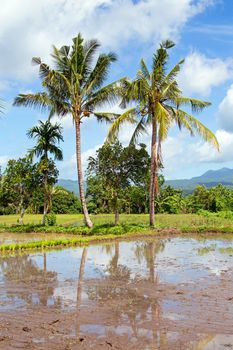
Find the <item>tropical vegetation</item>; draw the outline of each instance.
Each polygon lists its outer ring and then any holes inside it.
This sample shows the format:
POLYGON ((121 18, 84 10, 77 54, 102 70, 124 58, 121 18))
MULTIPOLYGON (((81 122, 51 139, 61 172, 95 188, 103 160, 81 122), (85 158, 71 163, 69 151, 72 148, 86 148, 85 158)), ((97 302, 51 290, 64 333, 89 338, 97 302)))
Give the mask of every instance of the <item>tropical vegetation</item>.
POLYGON ((149 195, 150 209, 150 225, 154 227, 155 221, 155 194, 159 195, 158 176, 159 169, 162 165, 162 143, 166 138, 171 127, 176 123, 180 129, 184 128, 188 130, 191 135, 198 134, 206 141, 212 143, 214 147, 219 148, 218 142, 214 134, 197 119, 193 115, 182 109, 182 106, 190 106, 193 112, 199 112, 208 107, 211 103, 200 100, 183 96, 182 92, 177 81, 177 77, 184 60, 177 63, 171 70, 167 72, 167 68, 169 61, 168 50, 175 45, 172 41, 167 40, 161 43, 160 47, 153 56, 151 72, 148 68, 143 58, 140 63, 140 68, 134 80, 124 80, 123 95, 121 105, 124 109, 133 102, 137 104, 125 112, 114 121, 111 126, 108 137, 111 140, 117 135, 122 124, 127 122, 136 126, 131 139, 131 143, 135 143, 139 135, 146 132, 151 126, 151 160, 150 183, 149 195))
POLYGON ((122 78, 113 82, 108 81, 109 70, 116 57, 114 53, 98 53, 100 45, 96 39, 85 41, 79 33, 73 40, 72 46, 53 47, 52 57, 54 62, 51 67, 39 58, 33 58, 33 63, 39 65, 39 73, 42 84, 42 92, 23 94, 18 94, 13 105, 36 108, 48 114, 48 121, 40 121, 27 132, 27 136, 37 142, 23 158, 9 161, 3 172, 0 171, 0 214, 19 214, 19 223, 23 225, 24 213, 43 214, 42 225, 56 225, 56 214, 76 214, 83 213, 85 225, 92 231, 93 221, 89 214, 115 213, 115 225, 119 225, 121 213, 149 214, 151 227, 155 225, 155 213, 177 214, 182 213, 199 213, 206 216, 206 211, 214 213, 227 213, 222 215, 230 216, 233 209, 232 190, 219 185, 211 190, 199 185, 192 194, 186 195, 180 190, 165 185, 163 174, 162 145, 173 125, 187 129, 191 135, 197 134, 218 149, 219 145, 215 135, 190 112, 201 112, 211 104, 208 102, 184 96, 178 84, 177 76, 184 61, 179 62, 169 70, 169 51, 175 44, 168 40, 161 43, 152 60, 152 69, 148 68, 143 58, 135 79, 122 78), (54 123, 52 117, 57 116, 62 117, 72 116, 75 128, 76 144, 76 154, 79 190, 79 196, 57 185, 58 173, 55 162, 64 158, 59 144, 63 141, 62 128, 60 124, 54 123), (89 158, 84 183, 81 153, 81 127, 83 122, 93 116, 99 121, 111 123, 105 144, 99 148, 94 156, 89 158), (126 123, 131 124, 134 129, 129 146, 123 146, 118 139, 121 127, 126 123), (138 143, 140 134, 151 132, 151 154, 148 154, 146 145, 138 143), (118 102, 124 110, 122 113, 100 112, 101 107, 109 108, 118 102))
POLYGON ((54 160, 58 160, 60 161, 64 158, 61 150, 56 144, 63 141, 62 130, 61 126, 57 123, 53 124, 48 120, 44 122, 39 120, 39 125, 32 127, 27 133, 28 137, 36 140, 36 144, 33 148, 29 150, 28 156, 31 158, 35 157, 39 158, 39 171, 42 177, 42 180, 44 184, 44 206, 42 224, 45 224, 46 217, 49 207, 51 200, 51 194, 52 186, 55 184, 57 176, 57 171, 54 163, 49 157, 49 155, 54 157, 54 160))
POLYGON ((54 68, 51 68, 39 58, 33 58, 33 63, 39 64, 39 73, 42 80, 42 84, 46 91, 41 92, 34 94, 19 94, 15 100, 14 105, 19 106, 26 106, 39 108, 43 110, 48 109, 50 113, 50 119, 55 113, 63 117, 71 114, 74 122, 76 135, 76 145, 77 167, 80 197, 85 221, 88 227, 92 227, 92 223, 88 213, 83 183, 83 177, 81 155, 81 124, 88 118, 92 116, 96 117, 98 121, 111 121, 114 113, 102 113, 98 110, 105 105, 115 103, 119 94, 120 89, 118 85, 119 82, 114 82, 104 85, 108 76, 109 69, 112 63, 116 61, 116 55, 111 52, 107 54, 99 54, 96 59, 96 55, 100 45, 97 40, 84 41, 80 33, 73 40, 73 46, 64 46, 59 49, 54 46, 52 56, 54 63, 54 68))

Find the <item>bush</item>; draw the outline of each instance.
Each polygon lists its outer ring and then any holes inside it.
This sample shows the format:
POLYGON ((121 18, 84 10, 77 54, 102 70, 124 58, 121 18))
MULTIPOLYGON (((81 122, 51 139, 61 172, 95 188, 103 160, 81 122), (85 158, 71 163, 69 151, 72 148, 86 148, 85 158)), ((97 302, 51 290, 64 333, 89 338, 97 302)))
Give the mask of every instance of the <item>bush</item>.
POLYGON ((53 213, 48 213, 50 214, 46 214, 46 218, 45 219, 46 225, 51 226, 55 226, 56 224, 56 215, 53 213))

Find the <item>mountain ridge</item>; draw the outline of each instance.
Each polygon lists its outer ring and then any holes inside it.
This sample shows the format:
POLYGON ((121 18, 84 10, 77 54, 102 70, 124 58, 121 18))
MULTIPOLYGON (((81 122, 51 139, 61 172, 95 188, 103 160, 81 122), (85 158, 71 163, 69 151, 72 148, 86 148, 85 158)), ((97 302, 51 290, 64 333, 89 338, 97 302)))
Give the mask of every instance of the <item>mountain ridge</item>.
MULTIPOLYGON (((191 179, 186 179, 166 180, 164 185, 169 185, 175 188, 179 188, 188 193, 193 191, 197 185, 204 185, 208 188, 216 186, 221 183, 225 186, 233 188, 233 169, 224 167, 217 170, 209 170, 199 176, 192 177, 191 179)), ((69 179, 59 179, 57 183, 58 186, 61 186, 72 192, 73 192, 77 195, 79 195, 78 181, 69 179)), ((86 183, 84 180, 84 188, 86 188, 86 183)))
POLYGON ((191 179, 187 179, 167 180, 164 184, 169 185, 176 188, 179 188, 185 191, 192 191, 198 185, 204 185, 208 188, 216 186, 221 183, 223 185, 229 187, 233 187, 233 169, 227 168, 226 167, 216 170, 209 170, 202 174, 203 175, 192 177, 191 179))

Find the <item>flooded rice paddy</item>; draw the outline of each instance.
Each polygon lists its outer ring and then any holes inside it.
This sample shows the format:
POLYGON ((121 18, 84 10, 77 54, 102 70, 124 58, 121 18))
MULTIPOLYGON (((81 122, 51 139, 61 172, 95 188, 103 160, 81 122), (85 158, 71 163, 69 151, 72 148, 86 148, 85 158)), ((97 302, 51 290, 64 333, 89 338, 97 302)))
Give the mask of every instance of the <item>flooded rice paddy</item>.
POLYGON ((227 239, 166 238, 116 242, 109 244, 94 245, 84 248, 74 248, 10 256, 0 256, 0 349, 9 350, 15 349, 66 350, 86 349, 173 350, 225 350, 233 348, 233 240, 227 239))

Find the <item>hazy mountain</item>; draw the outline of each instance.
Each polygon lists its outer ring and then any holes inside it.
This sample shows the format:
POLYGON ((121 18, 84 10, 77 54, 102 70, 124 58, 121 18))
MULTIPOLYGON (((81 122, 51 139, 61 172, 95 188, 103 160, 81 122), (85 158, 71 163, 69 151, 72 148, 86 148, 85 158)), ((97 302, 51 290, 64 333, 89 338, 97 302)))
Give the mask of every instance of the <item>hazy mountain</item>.
MULTIPOLYGON (((220 183, 224 185, 224 186, 233 187, 233 169, 225 168, 217 170, 210 170, 204 173, 203 175, 189 179, 167 180, 165 184, 173 187, 182 189, 186 192, 192 192, 194 188, 198 185, 204 185, 207 187, 214 187, 220 183)), ((74 180, 59 179, 57 185, 61 186, 72 192, 78 195, 79 193, 78 186, 78 182, 74 180)), ((85 181, 83 186, 86 187, 85 181)))
POLYGON ((70 191, 76 194, 77 195, 79 195, 78 181, 66 179, 59 179, 57 183, 57 186, 61 186, 69 191, 70 191))
POLYGON ((213 187, 219 184, 220 183, 224 185, 224 186, 233 187, 233 169, 225 168, 221 168, 223 169, 215 170, 210 170, 204 173, 203 175, 189 179, 185 179, 169 180, 166 181, 166 185, 169 185, 176 188, 180 188, 186 191, 191 191, 198 185, 204 185, 207 187, 213 187))

